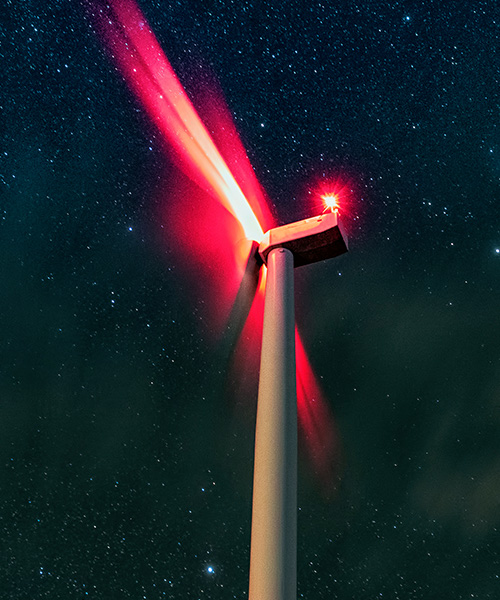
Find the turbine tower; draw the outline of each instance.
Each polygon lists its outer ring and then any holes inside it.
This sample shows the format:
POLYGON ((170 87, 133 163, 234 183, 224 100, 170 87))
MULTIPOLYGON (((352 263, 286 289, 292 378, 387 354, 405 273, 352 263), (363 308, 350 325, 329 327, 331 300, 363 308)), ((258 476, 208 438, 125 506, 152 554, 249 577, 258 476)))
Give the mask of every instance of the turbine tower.
POLYGON ((256 426, 249 591, 249 600, 296 600, 297 511, 297 411, 296 388, 294 294, 294 268, 337 256, 347 251, 347 238, 341 228, 336 211, 267 231, 259 247, 259 255, 268 268, 266 287, 256 426))

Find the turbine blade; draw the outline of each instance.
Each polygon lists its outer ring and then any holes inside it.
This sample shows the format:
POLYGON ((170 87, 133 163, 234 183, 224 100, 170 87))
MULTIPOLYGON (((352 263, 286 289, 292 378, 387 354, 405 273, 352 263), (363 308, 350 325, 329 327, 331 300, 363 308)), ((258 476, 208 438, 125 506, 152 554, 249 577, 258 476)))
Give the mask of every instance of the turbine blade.
POLYGON ((319 481, 320 487, 327 497, 335 493, 340 474, 341 456, 341 449, 340 438, 333 415, 313 370, 297 327, 295 333, 296 350, 297 400, 299 429, 304 449, 319 481))
POLYGON ((221 345, 221 349, 224 357, 230 357, 234 351, 242 332, 246 322, 259 286, 259 276, 262 263, 258 254, 258 244, 254 241, 252 242, 248 241, 243 242, 248 249, 245 252, 248 256, 239 288, 234 301, 224 332, 221 345))
MULTIPOLYGON (((264 229, 273 226, 269 209, 221 94, 212 109, 211 135, 184 90, 135 0, 84 0, 89 9, 89 14, 123 77, 170 148, 174 149, 184 173, 202 189, 208 191, 219 206, 218 211, 204 198, 192 193, 176 197, 184 205, 172 207, 161 216, 168 221, 169 242, 186 264, 186 271, 194 274, 193 281, 208 296, 212 296, 214 306, 223 313, 228 302, 235 297, 224 327, 225 338, 222 350, 228 362, 239 366, 240 372, 252 373, 258 367, 257 354, 260 348, 259 332, 262 323, 263 293, 266 271, 258 262, 255 241, 261 241, 264 229), (186 226, 197 219, 197 226, 186 226), (246 245, 237 241, 246 238, 246 245)), ((299 407, 299 421, 307 449, 317 472, 325 483, 332 479, 327 475, 338 458, 338 443, 334 435, 334 423, 297 332, 297 387, 299 407)))
POLYGON ((170 146, 174 149, 188 175, 215 196, 222 205, 238 220, 248 239, 260 241, 264 232, 247 199, 212 139, 172 68, 147 21, 134 0, 110 0, 104 5, 97 0, 89 0, 95 22, 112 53, 113 58, 127 83, 141 102, 149 116, 170 146))

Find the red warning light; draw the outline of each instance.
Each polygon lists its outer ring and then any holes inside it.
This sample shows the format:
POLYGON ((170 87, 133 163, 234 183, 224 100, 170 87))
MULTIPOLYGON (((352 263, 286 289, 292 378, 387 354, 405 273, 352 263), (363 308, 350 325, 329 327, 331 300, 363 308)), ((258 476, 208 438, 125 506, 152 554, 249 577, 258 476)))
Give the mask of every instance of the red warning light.
POLYGON ((338 212, 339 208, 340 208, 338 194, 334 193, 328 193, 321 196, 325 206, 324 213, 328 210, 332 212, 338 212))

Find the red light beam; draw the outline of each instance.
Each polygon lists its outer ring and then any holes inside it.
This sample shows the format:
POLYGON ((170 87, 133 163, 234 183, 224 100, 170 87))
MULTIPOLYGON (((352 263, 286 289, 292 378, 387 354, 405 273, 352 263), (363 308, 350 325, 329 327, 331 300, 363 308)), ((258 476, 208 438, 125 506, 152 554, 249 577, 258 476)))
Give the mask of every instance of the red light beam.
POLYGON ((99 8, 97 2, 90 2, 97 27, 106 40, 113 57, 125 80, 140 100, 152 120, 177 154, 195 182, 209 190, 238 221, 248 239, 260 241, 263 235, 263 230, 246 198, 193 106, 156 39, 144 16, 133 0, 109 0, 108 7, 99 8))

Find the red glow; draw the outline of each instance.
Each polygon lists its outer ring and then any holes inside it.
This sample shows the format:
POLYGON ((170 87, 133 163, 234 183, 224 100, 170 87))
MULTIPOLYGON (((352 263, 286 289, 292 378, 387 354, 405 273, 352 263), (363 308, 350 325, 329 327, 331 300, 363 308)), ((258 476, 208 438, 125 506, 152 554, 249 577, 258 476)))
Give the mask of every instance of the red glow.
POLYGON ((249 242, 244 243, 244 233, 238 221, 218 202, 180 173, 169 172, 165 180, 168 184, 168 189, 164 186, 157 190, 159 217, 165 233, 162 241, 174 258, 174 263, 182 265, 182 277, 187 283, 186 287, 195 302, 197 316, 202 326, 213 340, 224 334, 225 328, 241 283, 243 272, 250 246, 249 242))
POLYGON ((110 0, 111 13, 107 14, 106 9, 95 9, 99 29, 106 39, 115 60, 125 80, 140 100, 152 120, 177 154, 191 177, 204 188, 209 190, 240 223, 247 238, 260 241, 263 235, 262 228, 242 191, 182 87, 147 22, 134 0, 110 0))
POLYGON ((313 214, 319 211, 325 212, 329 210, 343 214, 348 212, 352 191, 352 184, 348 178, 344 177, 338 177, 334 178, 328 178, 313 182, 308 187, 308 193, 312 198, 313 206, 312 204, 311 211, 313 214))
MULTIPOLYGON (((97 29, 103 37, 119 70, 170 149, 174 150, 183 172, 197 185, 180 178, 173 184, 169 181, 169 202, 165 202, 165 190, 161 190, 162 218, 165 222, 170 250, 180 253, 192 285, 207 310, 196 308, 195 313, 201 311, 200 320, 212 320, 213 330, 222 331, 240 284, 250 246, 239 244, 243 238, 260 241, 264 230, 273 226, 269 205, 253 171, 221 93, 211 91, 209 102, 204 104, 205 122, 210 125, 210 133, 193 106, 140 10, 134 0, 88 0, 97 29)), ((337 457, 333 421, 311 368, 298 333, 296 332, 298 414, 306 446, 315 467, 324 482, 331 482, 332 466, 337 457)), ((246 393, 256 385, 259 363, 266 268, 260 270, 260 283, 234 355, 238 376, 246 393)), ((320 194, 334 193, 342 201, 345 187, 334 185, 327 189, 320 189, 320 194)))
POLYGON ((204 68, 203 75, 204 85, 198 92, 196 98, 196 105, 199 113, 220 152, 237 181, 264 231, 266 231, 275 225, 273 217, 268 207, 272 204, 257 179, 234 123, 232 114, 225 100, 224 95, 215 77, 204 68))
POLYGON ((295 333, 296 349, 298 419, 303 441, 314 468, 319 477, 324 490, 328 493, 332 491, 334 484, 335 467, 339 462, 339 443, 333 418, 310 364, 297 328, 295 333))

